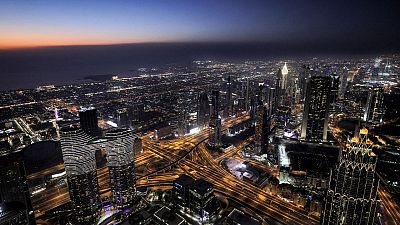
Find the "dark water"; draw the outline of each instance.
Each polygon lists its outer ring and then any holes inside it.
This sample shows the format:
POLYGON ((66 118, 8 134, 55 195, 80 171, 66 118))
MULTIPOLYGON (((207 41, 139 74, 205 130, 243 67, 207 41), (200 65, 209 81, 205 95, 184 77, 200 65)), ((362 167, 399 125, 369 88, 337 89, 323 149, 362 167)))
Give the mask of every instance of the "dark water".
POLYGON ((260 44, 254 43, 247 44, 229 43, 180 44, 135 44, 100 46, 79 46, 53 47, 7 51, 0 51, 0 90, 7 90, 27 88, 34 88, 40 85, 55 84, 55 85, 81 82, 84 77, 101 74, 117 74, 125 76, 131 75, 133 70, 141 67, 164 66, 169 64, 186 65, 190 64, 193 60, 206 59, 233 60, 262 59, 268 59, 272 57, 291 56, 298 54, 311 54, 320 53, 327 49, 317 49, 312 53, 307 45, 293 46, 260 44))

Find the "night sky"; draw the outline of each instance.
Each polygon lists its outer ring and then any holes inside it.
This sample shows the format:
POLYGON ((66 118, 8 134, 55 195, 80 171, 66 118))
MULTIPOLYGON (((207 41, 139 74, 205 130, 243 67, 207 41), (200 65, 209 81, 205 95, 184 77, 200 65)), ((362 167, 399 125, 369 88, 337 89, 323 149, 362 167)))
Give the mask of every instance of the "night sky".
POLYGON ((218 1, 214 0, 148 1, 68 1, 36 0, 32 1, 2 0, 0 4, 0 49, 20 47, 63 45, 80 45, 134 43, 171 42, 264 43, 296 49, 311 45, 322 50, 335 48, 344 49, 348 47, 357 50, 375 49, 384 51, 400 49, 400 9, 398 1, 377 0, 373 1, 302 1, 298 0, 254 1, 218 1))

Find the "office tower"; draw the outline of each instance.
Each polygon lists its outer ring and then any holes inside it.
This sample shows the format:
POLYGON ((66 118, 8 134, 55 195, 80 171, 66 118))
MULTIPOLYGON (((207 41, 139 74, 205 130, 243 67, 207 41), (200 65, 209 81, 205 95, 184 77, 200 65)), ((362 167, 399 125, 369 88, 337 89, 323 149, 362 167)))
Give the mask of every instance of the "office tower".
POLYGON ((383 108, 384 92, 384 88, 381 86, 376 86, 374 87, 370 87, 368 90, 368 95, 365 107, 363 119, 364 121, 374 123, 381 123, 383 119, 384 110, 383 108))
POLYGON ((95 155, 95 150, 93 146, 89 144, 91 137, 80 129, 69 127, 60 129, 61 141, 61 146, 69 190, 70 198, 74 215, 74 219, 79 223, 90 223, 96 220, 99 214, 100 203, 99 190, 97 179, 95 155))
POLYGON ((199 217, 201 221, 206 221, 210 219, 216 212, 217 206, 214 195, 214 190, 213 185, 209 182, 203 179, 199 179, 194 181, 191 188, 190 187, 189 193, 190 207, 193 213, 199 217))
POLYGON ((377 159, 376 155, 372 152, 372 143, 368 138, 368 129, 361 129, 358 137, 354 137, 339 156, 339 163, 331 175, 329 187, 326 197, 321 219, 321 224, 326 225, 363 224, 364 225, 375 224, 376 219, 376 211, 378 206, 377 191, 379 180, 375 173, 377 159))
POLYGON ((132 103, 128 108, 128 114, 129 118, 133 124, 142 120, 143 120, 144 112, 144 104, 142 103, 132 103))
POLYGON ((280 74, 281 76, 280 83, 281 81, 280 85, 279 85, 282 90, 284 90, 288 88, 288 70, 286 62, 285 63, 282 69, 280 74))
POLYGON ((257 113, 255 129, 255 145, 256 151, 257 153, 261 153, 266 145, 267 135, 269 133, 269 129, 268 112, 266 108, 262 103, 260 99, 257 108, 257 113))
POLYGON ((98 124, 97 111, 95 108, 91 107, 87 108, 82 108, 79 112, 80 126, 83 131, 92 136, 97 136, 100 134, 98 124))
POLYGON ((263 94, 262 95, 263 102, 266 107, 267 113, 270 117, 271 116, 275 113, 276 108, 274 107, 276 106, 275 104, 276 96, 275 98, 276 93, 276 89, 277 88, 273 87, 267 83, 264 83, 264 87, 262 91, 263 94))
POLYGON ((226 101, 224 113, 225 119, 233 114, 233 110, 232 93, 232 86, 231 77, 229 74, 227 84, 226 98, 226 101))
POLYGON ((212 98, 210 110, 210 120, 209 127, 213 130, 210 132, 209 141, 209 145, 214 148, 218 148, 222 145, 221 140, 221 120, 219 117, 219 91, 212 91, 212 98))
POLYGON ((180 207, 185 210, 188 210, 198 217, 199 217, 201 221, 205 221, 209 219, 218 211, 219 205, 217 200, 214 195, 214 190, 213 185, 209 182, 203 179, 196 180, 184 174, 183 174, 175 180, 173 182, 172 194, 173 200, 172 200, 175 207, 180 207))
POLYGON ((303 118, 301 128, 301 139, 309 141, 326 141, 327 139, 328 119, 330 102, 331 82, 331 78, 328 76, 319 75, 315 75, 311 77, 307 86, 306 98, 304 108, 303 118))
POLYGON ((36 224, 35 221, 34 214, 30 198, 30 195, 27 183, 25 169, 20 151, 0 157, 0 224, 19 225, 32 225, 36 224))
POLYGON ((247 77, 246 84, 246 95, 245 99, 246 105, 246 111, 249 111, 250 109, 250 82, 248 78, 247 77))
POLYGON ((118 127, 125 128, 126 128, 130 127, 130 123, 129 119, 128 110, 125 108, 121 108, 123 109, 119 109, 116 111, 116 115, 117 123, 118 127))
POLYGON ((187 112, 186 114, 185 110, 180 110, 182 111, 179 111, 177 120, 178 130, 178 134, 181 138, 182 137, 187 133, 187 125, 188 127, 187 118, 187 112))
POLYGON ((337 101, 339 93, 339 91, 340 77, 338 75, 334 74, 332 75, 331 76, 331 88, 330 101, 331 103, 335 103, 337 101))
POLYGON ((303 65, 302 69, 300 70, 299 79, 299 83, 300 97, 301 101, 304 101, 306 97, 307 84, 311 76, 312 71, 309 66, 303 65))
POLYGON ((208 123, 210 115, 210 106, 208 96, 206 92, 203 92, 199 94, 198 100, 198 104, 197 119, 199 128, 204 128, 208 123))
POLYGON ((109 169, 110 178, 112 195, 114 204, 120 209, 127 208, 132 201, 134 196, 135 190, 134 191, 135 186, 134 179, 135 179, 134 166, 134 153, 135 137, 130 129, 117 129, 106 132, 105 137, 108 140, 106 144, 107 154, 107 165, 109 169))

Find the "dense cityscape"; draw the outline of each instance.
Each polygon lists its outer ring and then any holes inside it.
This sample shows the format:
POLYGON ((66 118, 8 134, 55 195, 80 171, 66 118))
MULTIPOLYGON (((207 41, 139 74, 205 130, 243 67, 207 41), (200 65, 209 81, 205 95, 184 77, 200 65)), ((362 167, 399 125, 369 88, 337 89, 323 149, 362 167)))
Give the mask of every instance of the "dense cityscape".
POLYGON ((0 136, 1 169, 0 176, 0 224, 172 224, 400 224, 399 129, 400 55, 377 55, 363 58, 347 59, 313 58, 305 60, 279 60, 234 62, 212 61, 194 61, 188 66, 170 66, 155 68, 140 68, 131 76, 108 75, 92 77, 84 82, 68 85, 48 85, 35 88, 1 92, 0 113, 1 117, 0 136))
POLYGON ((84 0, 0 0, 0 225, 400 225, 400 69, 400 0, 323 0, 201 0, 84 0))

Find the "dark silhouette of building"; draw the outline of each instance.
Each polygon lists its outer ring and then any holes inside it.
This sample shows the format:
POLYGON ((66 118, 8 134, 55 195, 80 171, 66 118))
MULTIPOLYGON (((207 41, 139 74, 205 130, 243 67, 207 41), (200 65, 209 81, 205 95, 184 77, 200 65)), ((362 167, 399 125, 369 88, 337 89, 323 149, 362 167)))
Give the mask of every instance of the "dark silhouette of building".
POLYGON ((384 110, 383 108, 384 92, 384 88, 381 86, 376 86, 374 87, 370 87, 368 90, 368 95, 365 107, 363 119, 364 121, 374 123, 381 123, 383 119, 384 110))
POLYGON ((301 128, 301 139, 309 141, 326 141, 327 139, 328 120, 330 103, 331 85, 331 79, 329 76, 317 75, 313 75, 310 79, 307 85, 306 99, 305 101, 303 117, 301 128))
POLYGON ((372 143, 368 138, 368 129, 361 129, 358 137, 354 137, 339 157, 339 162, 336 168, 331 175, 329 187, 327 192, 321 220, 322 225, 336 225, 359 224, 367 225, 376 223, 376 211, 379 204, 377 197, 377 191, 379 180, 375 173, 377 157, 372 151, 372 143))
POLYGON ((121 108, 123 109, 119 109, 116 111, 116 115, 117 123, 118 127, 123 128, 129 128, 131 124, 128 113, 128 110, 125 108, 121 108))
POLYGON ((269 132, 269 117, 267 109, 259 99, 259 102, 257 108, 257 114, 255 128, 255 144, 256 152, 259 153, 263 152, 264 149, 267 141, 267 136, 269 132))
POLYGON ((219 117, 219 106, 220 102, 219 95, 219 91, 213 91, 212 94, 212 98, 210 112, 210 121, 209 125, 212 130, 210 133, 209 140, 209 145, 214 148, 218 148, 222 146, 221 139, 221 120, 219 117))
POLYGON ((197 122, 199 127, 202 128, 203 128, 208 124, 210 115, 210 106, 208 96, 206 92, 201 92, 198 98, 198 103, 197 122))
POLYGON ((32 225, 36 224, 35 221, 33 209, 31 204, 30 195, 27 183, 24 165, 20 152, 17 152, 0 157, 0 224, 15 225, 32 225))
POLYGON ((100 134, 98 124, 97 110, 95 108, 91 107, 89 108, 82 108, 79 112, 80 126, 83 131, 92 136, 97 136, 100 134))
POLYGON ((233 109, 232 92, 232 84, 231 77, 229 74, 226 86, 226 100, 224 114, 225 114, 224 117, 226 118, 233 115, 233 109))

